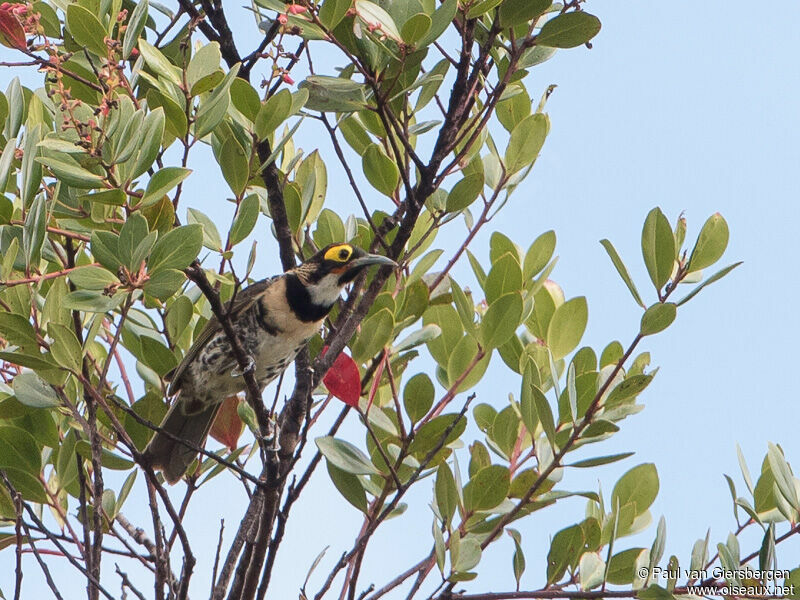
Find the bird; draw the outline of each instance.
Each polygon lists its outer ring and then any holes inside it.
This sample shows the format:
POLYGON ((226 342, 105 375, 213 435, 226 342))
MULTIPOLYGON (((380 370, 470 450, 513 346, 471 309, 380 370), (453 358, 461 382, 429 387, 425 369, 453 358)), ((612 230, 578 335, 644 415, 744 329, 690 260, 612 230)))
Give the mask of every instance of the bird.
MULTIPOLYGON (((348 243, 334 243, 325 247, 296 267, 282 274, 256 282, 242 289, 224 306, 240 344, 248 358, 247 370, 252 371, 261 391, 290 365, 312 337, 316 334, 346 285, 354 280, 358 274, 371 265, 397 265, 386 256, 369 253, 348 243)), ((196 448, 202 446, 223 400, 245 389, 244 378, 232 350, 229 339, 217 318, 212 316, 177 367, 164 376, 168 383, 167 396, 175 397, 157 431, 144 450, 143 458, 153 469, 161 471, 166 481, 172 485, 181 479, 198 454, 196 448)))

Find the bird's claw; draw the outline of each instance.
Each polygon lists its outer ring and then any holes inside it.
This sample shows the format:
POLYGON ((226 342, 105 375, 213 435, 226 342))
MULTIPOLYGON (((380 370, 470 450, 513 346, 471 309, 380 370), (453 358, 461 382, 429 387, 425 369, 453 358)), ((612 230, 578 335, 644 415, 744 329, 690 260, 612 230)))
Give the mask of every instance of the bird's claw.
POLYGON ((271 452, 278 453, 281 449, 280 443, 277 435, 273 435, 272 438, 271 443, 268 447, 267 449, 271 452))
POLYGON ((241 370, 238 366, 231 370, 231 377, 239 377, 254 371, 256 366, 255 361, 252 356, 248 355, 246 356, 247 363, 245 367, 241 370))

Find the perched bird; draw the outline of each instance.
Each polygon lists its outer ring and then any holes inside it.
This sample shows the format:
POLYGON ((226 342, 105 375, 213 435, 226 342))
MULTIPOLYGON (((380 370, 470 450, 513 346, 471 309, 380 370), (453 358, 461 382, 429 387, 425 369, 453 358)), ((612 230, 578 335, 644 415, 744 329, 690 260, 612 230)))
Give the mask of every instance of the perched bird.
MULTIPOLYGON (((346 243, 328 245, 297 267, 283 274, 257 282, 240 291, 226 307, 233 327, 246 354, 252 359, 250 366, 262 392, 266 385, 280 375, 318 330, 346 284, 352 281, 362 270, 371 265, 396 265, 390 258, 372 254, 346 243)), ((197 446, 203 445, 223 399, 246 389, 227 336, 215 316, 207 324, 177 367, 164 377, 170 382, 168 396, 177 395, 160 426, 164 430, 197 446)), ((197 455, 195 450, 158 431, 146 447, 144 455, 152 467, 160 469, 168 482, 174 483, 180 479, 197 455)))

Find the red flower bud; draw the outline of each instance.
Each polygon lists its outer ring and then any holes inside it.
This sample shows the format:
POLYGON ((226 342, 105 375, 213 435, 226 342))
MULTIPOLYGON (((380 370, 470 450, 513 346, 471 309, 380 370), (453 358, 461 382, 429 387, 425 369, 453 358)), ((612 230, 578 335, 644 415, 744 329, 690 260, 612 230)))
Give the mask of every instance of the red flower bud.
POLYGON ((301 14, 307 11, 307 8, 304 6, 296 4, 291 4, 287 6, 287 12, 294 15, 301 14))

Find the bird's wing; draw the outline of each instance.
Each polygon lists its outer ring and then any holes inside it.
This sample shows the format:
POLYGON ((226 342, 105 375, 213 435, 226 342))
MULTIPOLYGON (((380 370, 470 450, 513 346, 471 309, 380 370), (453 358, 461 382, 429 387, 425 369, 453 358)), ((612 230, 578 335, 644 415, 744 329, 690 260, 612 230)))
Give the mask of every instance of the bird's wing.
MULTIPOLYGON (((214 315, 207 323, 177 367, 165 375, 165 380, 170 382, 168 394, 172 395, 180 389, 181 379, 187 367, 197 356, 207 343, 221 331, 223 327, 214 315)), ((239 291, 233 299, 233 304, 226 302, 224 307, 232 321, 252 306, 259 298, 280 276, 275 276, 255 283, 239 291)))

